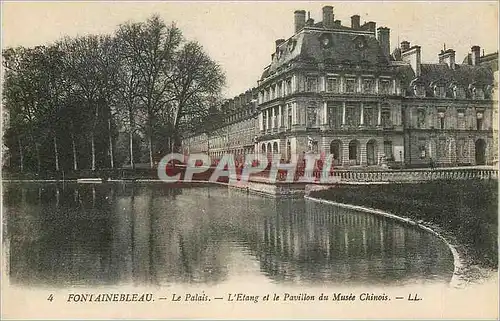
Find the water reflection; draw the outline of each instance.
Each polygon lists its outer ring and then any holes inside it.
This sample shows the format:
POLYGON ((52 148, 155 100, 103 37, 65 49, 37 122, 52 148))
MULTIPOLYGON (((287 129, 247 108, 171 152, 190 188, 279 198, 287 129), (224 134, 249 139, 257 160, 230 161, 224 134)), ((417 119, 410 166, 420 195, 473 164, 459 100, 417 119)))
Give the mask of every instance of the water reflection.
POLYGON ((331 284, 400 284, 410 282, 448 282, 453 270, 453 260, 450 251, 441 241, 429 233, 382 218, 322 204, 300 200, 278 200, 251 195, 216 187, 202 187, 179 189, 170 189, 161 184, 145 185, 131 184, 69 185, 5 184, 4 189, 4 215, 6 222, 4 237, 10 251, 9 270, 11 283, 64 286, 73 285, 139 284, 160 285, 176 283, 213 283, 230 282, 235 277, 243 277, 261 283, 263 277, 274 282, 298 284, 326 283, 331 284))

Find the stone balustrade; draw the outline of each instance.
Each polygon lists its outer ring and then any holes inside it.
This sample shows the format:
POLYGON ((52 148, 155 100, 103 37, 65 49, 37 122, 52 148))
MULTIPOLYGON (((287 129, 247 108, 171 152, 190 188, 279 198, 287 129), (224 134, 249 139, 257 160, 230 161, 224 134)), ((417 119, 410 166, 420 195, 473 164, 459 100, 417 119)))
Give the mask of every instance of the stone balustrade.
MULTIPOLYGON (((419 182, 437 180, 456 180, 479 179, 498 179, 498 170, 494 168, 443 168, 441 169, 414 169, 392 170, 333 170, 329 175, 331 182, 347 183, 378 182, 419 182)), ((296 173, 293 181, 298 181, 300 177, 314 177, 315 181, 319 182, 321 175, 320 170, 308 173, 296 173)), ((261 181, 264 178, 269 178, 269 171, 259 173, 258 176, 251 177, 251 180, 261 181)), ((276 179, 278 183, 286 180, 286 172, 278 172, 276 179)))

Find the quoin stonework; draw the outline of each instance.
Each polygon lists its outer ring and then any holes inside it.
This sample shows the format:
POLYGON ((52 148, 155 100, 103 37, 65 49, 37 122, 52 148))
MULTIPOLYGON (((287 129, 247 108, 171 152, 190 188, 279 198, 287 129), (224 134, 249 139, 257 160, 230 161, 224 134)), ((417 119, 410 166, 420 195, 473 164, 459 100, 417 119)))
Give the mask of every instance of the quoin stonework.
POLYGON ((466 57, 457 57, 454 49, 445 47, 436 54, 436 62, 421 62, 422 48, 406 39, 391 50, 389 27, 379 27, 372 21, 361 23, 359 15, 353 15, 349 24, 335 19, 333 6, 322 7, 322 22, 315 22, 304 10, 297 10, 290 17, 294 25, 294 34, 287 39, 277 39, 270 63, 264 70, 257 86, 225 102, 220 108, 226 117, 212 133, 193 133, 182 141, 183 153, 207 153, 213 160, 218 159, 225 153, 243 155, 248 153, 279 154, 285 162, 308 153, 332 154, 334 165, 341 167, 364 166, 451 166, 492 164, 496 162, 497 134, 493 127, 497 121, 498 53, 485 54, 478 45, 472 44, 466 57))

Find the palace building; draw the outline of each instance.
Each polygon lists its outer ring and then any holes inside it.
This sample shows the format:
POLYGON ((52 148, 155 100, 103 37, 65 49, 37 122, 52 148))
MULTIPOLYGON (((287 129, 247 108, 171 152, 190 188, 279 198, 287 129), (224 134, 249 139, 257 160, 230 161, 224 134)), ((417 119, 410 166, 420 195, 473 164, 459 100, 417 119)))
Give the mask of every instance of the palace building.
POLYGON ((426 166, 431 163, 442 166, 473 165, 491 164, 496 158, 498 132, 493 133, 494 123, 497 119, 498 53, 483 55, 479 46, 473 45, 470 52, 459 64, 454 50, 445 48, 437 54, 436 63, 422 63, 421 58, 421 47, 404 40, 395 50, 390 50, 390 28, 377 26, 373 21, 361 23, 359 15, 352 16, 349 27, 334 19, 333 6, 324 6, 322 12, 323 21, 315 22, 302 10, 294 11, 294 33, 290 38, 276 40, 270 63, 264 70, 257 87, 228 101, 222 107, 228 119, 208 140, 206 135, 191 136, 184 141, 184 150, 208 153, 215 158, 227 151, 235 153, 278 153, 285 160, 307 153, 332 154, 335 165, 344 167, 361 166, 378 166, 388 163, 403 166, 426 166))

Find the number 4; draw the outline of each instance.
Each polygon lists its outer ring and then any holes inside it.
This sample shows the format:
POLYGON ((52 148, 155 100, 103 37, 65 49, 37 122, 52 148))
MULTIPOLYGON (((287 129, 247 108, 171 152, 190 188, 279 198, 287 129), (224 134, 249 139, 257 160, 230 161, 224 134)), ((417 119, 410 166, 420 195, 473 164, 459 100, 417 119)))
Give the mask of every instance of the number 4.
POLYGON ((51 293, 47 299, 48 301, 52 302, 53 300, 53 293, 52 295, 51 293))

